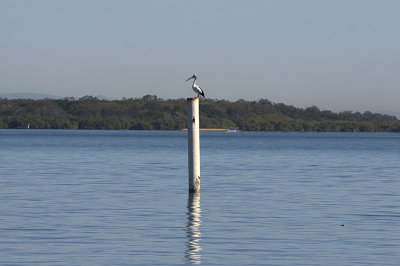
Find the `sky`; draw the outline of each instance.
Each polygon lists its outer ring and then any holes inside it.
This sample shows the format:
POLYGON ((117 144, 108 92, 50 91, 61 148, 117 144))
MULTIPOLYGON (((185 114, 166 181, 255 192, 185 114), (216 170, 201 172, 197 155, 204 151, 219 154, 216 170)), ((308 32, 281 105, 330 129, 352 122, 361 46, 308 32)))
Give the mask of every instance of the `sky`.
POLYGON ((87 95, 102 95, 113 99, 136 98, 149 94, 166 99, 191 97, 195 95, 186 79, 195 73, 199 75, 197 82, 203 89, 207 98, 235 101, 239 99, 252 100, 265 99, 298 107, 318 106, 321 110, 373 112, 400 114, 400 15, 400 0, 373 0, 258 0, 145 0, 141 1, 115 0, 0 0, 0 93, 28 92, 63 96, 81 97, 87 95))

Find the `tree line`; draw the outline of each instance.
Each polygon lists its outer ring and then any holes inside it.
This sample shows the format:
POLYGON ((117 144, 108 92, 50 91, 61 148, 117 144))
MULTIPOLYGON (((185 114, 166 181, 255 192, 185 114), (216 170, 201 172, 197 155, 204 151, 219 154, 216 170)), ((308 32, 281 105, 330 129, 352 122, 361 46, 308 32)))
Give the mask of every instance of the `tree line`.
MULTIPOLYGON (((87 96, 77 99, 73 98, 36 100, 24 99, 9 100, 0 98, 0 128, 10 128, 15 129, 22 128, 41 129, 110 129, 117 130, 121 129, 132 130, 179 130, 186 127, 186 99, 174 99, 164 100, 152 95, 147 95, 141 98, 114 100, 101 100, 95 97, 87 96)), ((242 130, 257 131, 293 131, 368 132, 384 131, 389 132, 400 132, 400 121, 394 116, 368 112, 361 113, 348 111, 336 113, 331 111, 321 110, 315 106, 300 108, 280 103, 274 103, 266 99, 255 101, 240 100, 233 102, 223 100, 201 99, 200 110, 200 127, 205 128, 222 128, 237 127, 242 130)))

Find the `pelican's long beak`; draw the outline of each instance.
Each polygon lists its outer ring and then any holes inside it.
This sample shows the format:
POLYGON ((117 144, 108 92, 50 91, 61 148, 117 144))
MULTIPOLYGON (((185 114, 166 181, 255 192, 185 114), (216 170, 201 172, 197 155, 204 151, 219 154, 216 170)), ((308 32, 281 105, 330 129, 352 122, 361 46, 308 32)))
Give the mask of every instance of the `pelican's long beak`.
POLYGON ((185 81, 187 81, 191 79, 196 78, 196 76, 194 75, 190 77, 185 81))

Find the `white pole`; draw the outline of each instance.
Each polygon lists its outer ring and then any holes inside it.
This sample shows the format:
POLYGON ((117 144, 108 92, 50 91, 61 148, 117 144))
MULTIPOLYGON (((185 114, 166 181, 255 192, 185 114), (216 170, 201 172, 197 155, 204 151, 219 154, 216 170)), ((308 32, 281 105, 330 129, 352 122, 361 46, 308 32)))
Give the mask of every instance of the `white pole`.
POLYGON ((189 178, 189 192, 200 192, 200 151, 199 128, 199 98, 187 98, 187 116, 188 138, 188 156, 189 178))

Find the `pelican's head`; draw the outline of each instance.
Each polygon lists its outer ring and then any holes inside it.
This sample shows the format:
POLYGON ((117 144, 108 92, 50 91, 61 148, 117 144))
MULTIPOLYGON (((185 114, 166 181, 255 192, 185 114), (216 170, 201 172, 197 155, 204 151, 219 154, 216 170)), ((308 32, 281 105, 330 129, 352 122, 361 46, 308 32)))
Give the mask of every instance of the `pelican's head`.
POLYGON ((198 78, 198 74, 194 74, 194 75, 190 77, 185 81, 187 81, 191 79, 197 79, 198 78))

